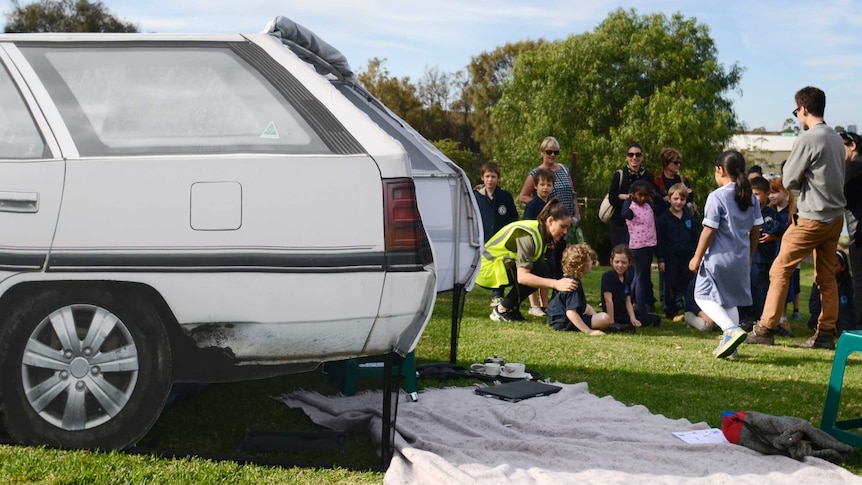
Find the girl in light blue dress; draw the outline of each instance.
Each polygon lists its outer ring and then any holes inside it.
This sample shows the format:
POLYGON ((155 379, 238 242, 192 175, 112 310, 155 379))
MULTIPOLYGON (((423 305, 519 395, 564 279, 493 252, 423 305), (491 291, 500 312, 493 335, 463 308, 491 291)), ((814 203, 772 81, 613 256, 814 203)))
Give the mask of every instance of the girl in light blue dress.
POLYGON ((751 305, 750 282, 750 271, 751 259, 759 240, 760 226, 763 222, 758 203, 752 192, 745 170, 745 159, 739 151, 725 151, 715 161, 715 180, 720 187, 709 194, 704 208, 703 227, 695 253, 689 264, 689 269, 696 273, 694 299, 703 312, 713 320, 723 331, 721 342, 713 353, 718 359, 731 356, 748 335, 739 325, 738 307, 751 305))

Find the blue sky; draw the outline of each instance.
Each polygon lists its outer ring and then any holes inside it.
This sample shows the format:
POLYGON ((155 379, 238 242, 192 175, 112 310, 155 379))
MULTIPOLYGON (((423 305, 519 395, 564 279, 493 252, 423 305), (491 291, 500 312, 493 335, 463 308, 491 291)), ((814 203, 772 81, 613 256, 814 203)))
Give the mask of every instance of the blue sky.
MULTIPOLYGON (((598 0, 551 0, 542 2, 521 0, 436 0, 432 1, 348 0, 230 0, 101 0, 115 16, 137 23, 142 32, 184 33, 201 32, 259 32, 275 16, 284 15, 316 32, 319 36, 343 52, 355 70, 364 68, 372 57, 384 59, 391 75, 419 80, 427 68, 436 67, 448 72, 464 69, 471 57, 509 42, 530 39, 556 40, 592 30, 615 8, 635 8, 639 14, 679 12, 709 26, 723 65, 737 63, 745 69, 739 91, 731 94, 739 118, 750 128, 762 126, 770 130, 780 129, 795 107, 793 95, 798 88, 811 84, 827 92, 826 121, 832 125, 862 125, 862 1, 836 0, 828 3, 816 1, 733 0, 717 1, 646 0, 634 2, 598 0)), ((3 12, 11 10, 11 3, 6 3, 3 12)))

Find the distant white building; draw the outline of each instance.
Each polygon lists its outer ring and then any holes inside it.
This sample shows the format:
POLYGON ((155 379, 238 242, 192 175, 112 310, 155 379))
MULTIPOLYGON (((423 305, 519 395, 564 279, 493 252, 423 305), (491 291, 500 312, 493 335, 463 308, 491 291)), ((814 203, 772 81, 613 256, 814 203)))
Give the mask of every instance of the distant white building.
POLYGON ((727 148, 737 150, 743 153, 746 158, 747 166, 760 165, 765 176, 781 173, 781 165, 788 157, 796 138, 795 133, 779 134, 744 133, 744 134, 733 135, 728 143, 727 148))

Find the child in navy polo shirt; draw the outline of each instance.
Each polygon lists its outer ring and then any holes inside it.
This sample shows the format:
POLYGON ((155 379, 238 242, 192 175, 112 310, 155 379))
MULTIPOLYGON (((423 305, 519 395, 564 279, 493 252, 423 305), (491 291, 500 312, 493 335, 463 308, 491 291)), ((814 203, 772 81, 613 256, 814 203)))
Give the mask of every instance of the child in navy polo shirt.
MULTIPOLYGON (((483 225, 484 235, 484 241, 486 242, 503 227, 512 222, 519 220, 518 212, 511 194, 498 186, 501 179, 500 166, 495 162, 486 162, 481 168, 483 184, 475 187, 473 192, 478 206, 483 225)), ((495 307, 504 299, 502 289, 494 289, 490 306, 495 307)))
POLYGON ((694 218, 685 208, 688 201, 688 189, 683 183, 676 183, 668 191, 670 209, 657 216, 656 225, 658 240, 656 251, 659 271, 663 273, 665 282, 663 306, 666 318, 681 322, 682 318, 676 318, 679 311, 683 309, 683 305, 677 304, 683 302, 689 282, 694 278, 694 274, 688 268, 688 264, 694 254, 698 242, 699 232, 694 218))
POLYGON ((754 320, 758 319, 762 313, 769 285, 769 271, 778 251, 778 242, 788 226, 779 215, 775 208, 768 205, 770 189, 770 182, 762 176, 750 177, 752 192, 759 202, 762 217, 764 222, 761 226, 761 236, 752 259, 750 274, 751 286, 752 306, 739 308, 742 318, 740 326, 748 332, 753 328, 754 320))
POLYGON ((632 301, 632 276, 627 272, 633 261, 633 255, 631 249, 626 244, 619 244, 612 249, 610 261, 613 268, 602 275, 601 286, 601 304, 603 312, 608 313, 612 321, 605 332, 634 332, 636 327, 644 325, 655 325, 659 320, 659 316, 647 313, 636 313, 632 301))
MULTIPOLYGON (((534 178, 536 186, 535 190, 535 194, 532 200, 525 205, 523 220, 535 220, 546 204, 554 187, 555 179, 555 175, 553 171, 544 168, 539 168, 535 173, 534 178)), ((548 290, 544 288, 540 288, 529 296, 530 307, 529 314, 533 316, 543 317, 547 315, 548 297, 548 290)), ((546 257, 553 260, 553 253, 549 253, 546 257)), ((556 261, 551 261, 552 264, 556 265, 556 261)))

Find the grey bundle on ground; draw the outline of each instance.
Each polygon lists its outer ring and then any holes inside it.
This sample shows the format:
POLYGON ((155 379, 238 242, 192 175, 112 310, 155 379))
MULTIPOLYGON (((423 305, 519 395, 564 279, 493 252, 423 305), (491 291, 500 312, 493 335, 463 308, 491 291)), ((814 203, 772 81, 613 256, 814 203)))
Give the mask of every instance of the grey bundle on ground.
POLYGON ((813 456, 835 463, 841 463, 850 457, 853 451, 852 447, 839 441, 824 431, 813 426, 806 420, 791 416, 775 416, 753 411, 746 411, 745 416, 739 438, 739 444, 765 454, 780 454, 800 460, 807 456, 813 456))

